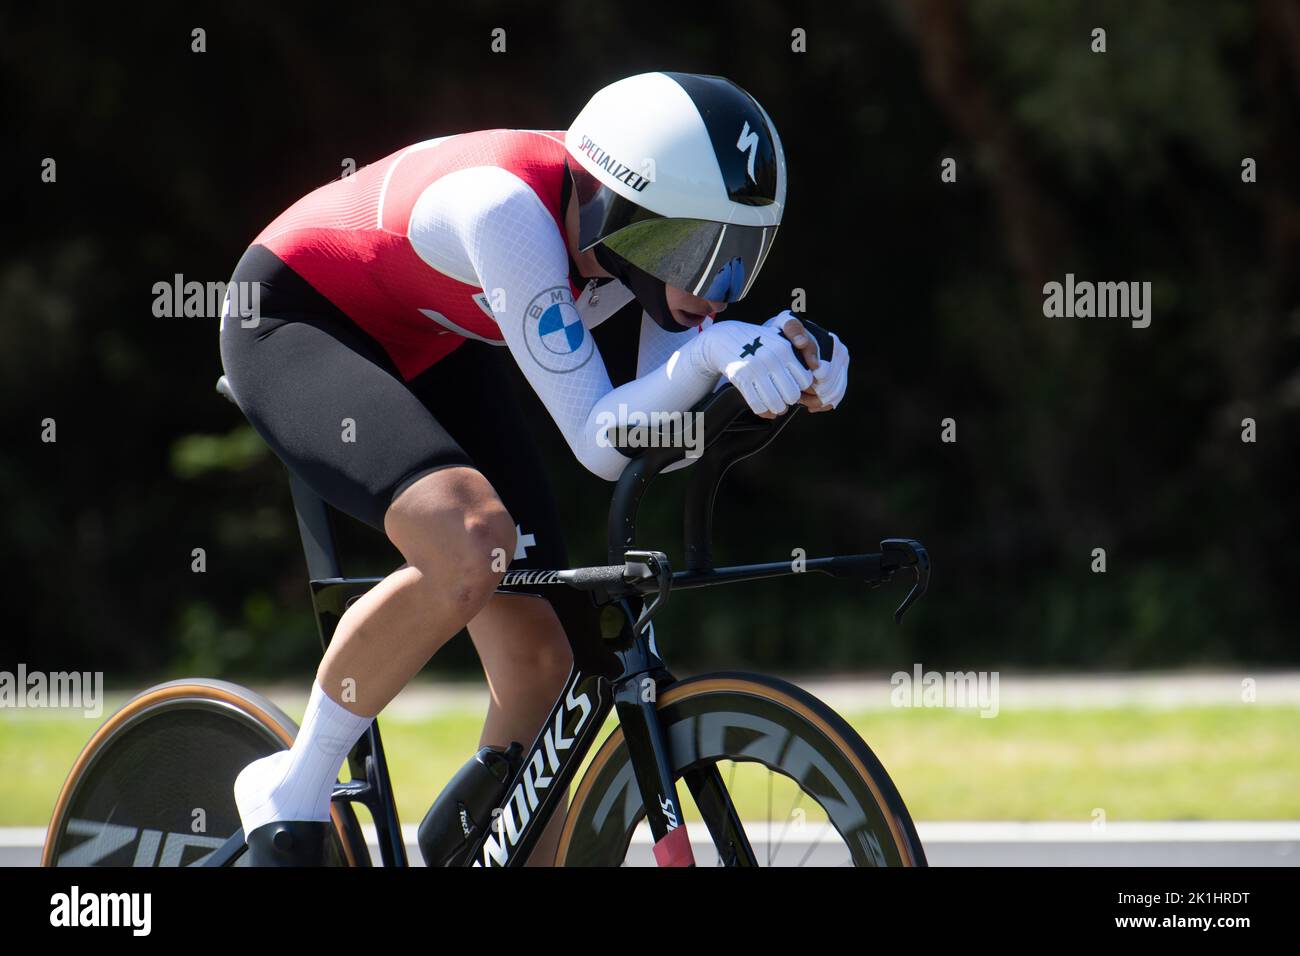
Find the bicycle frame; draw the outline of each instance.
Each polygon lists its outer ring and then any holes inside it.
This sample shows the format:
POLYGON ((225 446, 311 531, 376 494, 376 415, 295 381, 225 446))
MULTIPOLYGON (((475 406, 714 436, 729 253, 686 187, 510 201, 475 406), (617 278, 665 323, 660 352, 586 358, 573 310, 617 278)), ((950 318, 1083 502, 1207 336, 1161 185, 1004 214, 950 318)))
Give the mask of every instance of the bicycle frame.
MULTIPOLYGON (((887 538, 878 554, 806 559, 797 568, 790 561, 712 568, 710 545, 713 504, 721 478, 731 465, 765 447, 798 413, 798 407, 772 421, 749 416, 740 394, 728 386, 701 402, 706 452, 695 465, 687 497, 684 528, 688 570, 674 573, 664 552, 635 550, 637 506, 652 478, 684 456, 682 448, 654 447, 633 458, 616 484, 608 517, 608 566, 560 570, 507 571, 497 591, 541 597, 545 592, 567 634, 574 660, 570 675, 493 817, 466 860, 470 866, 522 866, 557 808, 611 710, 617 712, 653 839, 656 859, 663 865, 687 865, 692 861, 656 700, 676 680, 658 654, 651 620, 671 591, 809 572, 859 578, 876 587, 902 568, 914 571, 917 581, 896 613, 897 618, 926 590, 929 574, 928 556, 918 542, 887 538)), ((312 597, 323 646, 327 646, 345 609, 381 578, 346 578, 340 573, 327 506, 297 476, 290 474, 291 488, 311 580, 312 597)), ((350 782, 336 786, 332 799, 364 804, 374 820, 382 862, 387 866, 408 865, 377 720, 349 753, 350 782)), ((719 773, 711 768, 689 772, 684 779, 726 864, 755 865, 753 853, 719 773)), ((207 865, 227 865, 242 851, 242 831, 209 858, 207 865)))

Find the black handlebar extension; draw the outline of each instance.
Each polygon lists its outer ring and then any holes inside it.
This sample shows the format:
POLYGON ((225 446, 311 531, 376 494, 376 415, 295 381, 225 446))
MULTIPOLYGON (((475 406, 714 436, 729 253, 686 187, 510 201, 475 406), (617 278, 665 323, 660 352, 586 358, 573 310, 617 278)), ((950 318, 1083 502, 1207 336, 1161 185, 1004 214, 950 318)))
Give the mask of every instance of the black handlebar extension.
MULTIPOLYGON (((711 539, 713 506, 722 478, 732 465, 764 448, 802 409, 794 405, 784 414, 767 420, 752 413, 740 392, 729 383, 700 401, 688 414, 702 415, 703 455, 693 466, 684 509, 684 540, 687 570, 674 577, 703 581, 712 569, 711 539)), ((611 594, 629 586, 630 550, 635 548, 636 520, 640 501, 651 480, 671 465, 686 458, 685 448, 662 446, 640 450, 621 474, 612 496, 607 527, 608 568, 588 569, 591 580, 582 582, 611 594)), ((861 578, 874 587, 891 579, 899 571, 911 572, 915 582, 894 615, 898 623, 911 605, 927 591, 931 567, 927 550, 914 539, 891 538, 881 541, 881 553, 811 560, 809 570, 840 576, 861 578)), ((805 320, 805 328, 814 336, 822 358, 830 359, 834 342, 826 331, 805 320)), ((756 577, 778 572, 776 567, 752 566, 756 577)), ((726 576, 734 581, 745 577, 744 568, 735 568, 726 576)), ((661 605, 664 587, 660 581, 661 605)))
MULTIPOLYGON (((694 466, 684 513, 684 540, 688 570, 705 570, 712 566, 711 546, 712 512, 717 490, 726 471, 734 464, 764 448, 802 408, 797 405, 772 420, 753 415, 741 393, 729 383, 702 400, 686 414, 700 414, 705 453, 694 466)), ((669 466, 685 458, 685 450, 679 447, 659 447, 641 451, 626 468, 615 488, 608 519, 607 552, 610 564, 620 563, 627 548, 634 547, 636 515, 640 500, 650 481, 669 466)), ((831 359, 834 341, 830 333, 810 321, 800 320, 817 344, 820 357, 831 359)), ((801 351, 794 349, 795 357, 807 368, 801 351)))
MULTIPOLYGON (((733 385, 728 384, 701 401, 686 414, 701 415, 699 427, 703 437, 703 455, 693 467, 685 514, 685 542, 689 568, 697 569, 710 567, 712 505, 724 473, 736 462, 755 453, 771 441, 799 410, 799 405, 773 419, 763 419, 750 412, 743 396, 733 385)), ((607 528, 607 554, 610 565, 621 563, 627 550, 635 547, 636 518, 640 501, 651 480, 669 466, 684 459, 687 449, 680 447, 653 447, 641 451, 628 465, 618 480, 612 497, 607 528)))
POLYGON ((913 585, 895 612, 895 620, 900 623, 904 614, 927 590, 930 578, 930 563, 927 549, 914 539, 891 538, 880 541, 881 551, 876 553, 804 559, 798 569, 791 561, 783 561, 672 572, 663 553, 627 550, 623 564, 545 572, 554 577, 547 583, 558 583, 591 593, 600 607, 626 597, 655 595, 654 600, 644 608, 637 629, 664 603, 670 590, 707 587, 719 584, 761 580, 805 572, 859 580, 874 588, 890 582, 901 572, 912 574, 913 585))

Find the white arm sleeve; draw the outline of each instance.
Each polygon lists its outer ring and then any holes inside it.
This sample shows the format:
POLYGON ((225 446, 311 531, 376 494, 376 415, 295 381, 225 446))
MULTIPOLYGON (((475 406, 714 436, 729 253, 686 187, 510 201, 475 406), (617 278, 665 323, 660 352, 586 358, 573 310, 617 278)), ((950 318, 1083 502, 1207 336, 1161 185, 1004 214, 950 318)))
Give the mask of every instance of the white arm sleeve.
POLYGON ((683 348, 690 340, 712 324, 713 319, 705 319, 701 325, 693 329, 685 329, 681 332, 669 332, 661 328, 644 310, 641 314, 641 325, 639 339, 636 376, 640 377, 669 361, 672 355, 683 348))
POLYGON ((546 207, 523 181, 499 167, 478 167, 444 176, 429 188, 438 188, 438 196, 423 195, 415 211, 423 220, 411 227, 412 242, 455 240, 491 306, 507 346, 577 458, 590 472, 615 481, 630 460, 607 442, 599 422, 605 412, 618 416, 620 404, 626 413, 687 410, 710 391, 719 377, 705 365, 698 333, 684 333, 677 349, 634 381, 614 389, 598 348, 575 308, 568 280, 568 260, 564 240, 546 207))

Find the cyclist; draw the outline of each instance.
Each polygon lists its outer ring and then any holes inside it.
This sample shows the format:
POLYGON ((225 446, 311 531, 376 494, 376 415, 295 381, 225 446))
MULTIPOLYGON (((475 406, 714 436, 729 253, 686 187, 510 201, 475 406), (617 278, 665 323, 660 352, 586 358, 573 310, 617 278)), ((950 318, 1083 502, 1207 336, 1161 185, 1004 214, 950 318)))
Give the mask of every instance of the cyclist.
MULTIPOLYGON (((735 384, 756 414, 779 415, 797 402, 816 412, 837 406, 845 393, 849 354, 835 337, 825 360, 805 327, 787 311, 760 324, 715 318, 749 291, 772 245, 785 205, 786 167, 780 139, 762 106, 722 77, 657 72, 626 78, 597 92, 566 132, 497 129, 420 142, 306 195, 260 232, 237 265, 231 283, 260 285, 256 315, 228 299, 219 337, 223 364, 239 405, 275 453, 329 504, 387 534, 406 561, 343 614, 320 668, 293 748, 251 763, 239 776, 234 790, 253 866, 320 863, 328 831, 330 792, 344 757, 372 720, 443 643, 467 625, 491 689, 479 751, 441 796, 468 835, 486 822, 468 819, 458 792, 499 762, 510 742, 533 740, 570 671, 571 653, 555 613, 544 599, 493 593, 505 570, 568 566, 551 491, 512 391, 510 363, 516 364, 582 465, 604 479, 615 480, 628 460, 607 434, 617 415, 686 410, 725 380, 735 384), (635 299, 640 322, 635 376, 615 388, 591 330, 635 299)), ((552 860, 560 813, 531 856, 536 863, 552 860)))

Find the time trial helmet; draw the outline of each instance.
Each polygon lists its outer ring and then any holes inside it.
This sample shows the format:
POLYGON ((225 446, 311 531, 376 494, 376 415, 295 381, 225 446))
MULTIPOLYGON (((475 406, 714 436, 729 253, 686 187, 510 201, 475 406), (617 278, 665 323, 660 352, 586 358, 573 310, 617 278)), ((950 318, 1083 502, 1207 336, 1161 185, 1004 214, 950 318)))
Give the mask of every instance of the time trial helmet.
POLYGON ((595 249, 599 262, 627 283, 627 272, 640 273, 712 301, 736 302, 749 291, 770 249, 782 217, 786 193, 786 165, 780 140, 772 121, 756 100, 734 83, 721 77, 674 72, 653 72, 622 79, 596 92, 574 121, 564 138, 579 205, 579 249, 595 249))

